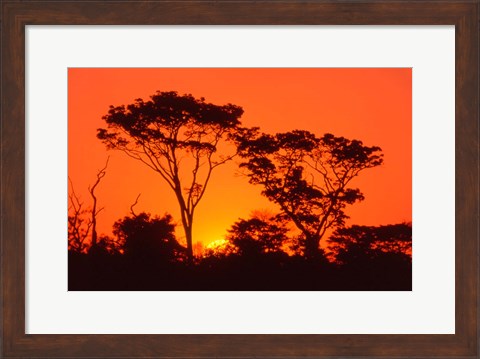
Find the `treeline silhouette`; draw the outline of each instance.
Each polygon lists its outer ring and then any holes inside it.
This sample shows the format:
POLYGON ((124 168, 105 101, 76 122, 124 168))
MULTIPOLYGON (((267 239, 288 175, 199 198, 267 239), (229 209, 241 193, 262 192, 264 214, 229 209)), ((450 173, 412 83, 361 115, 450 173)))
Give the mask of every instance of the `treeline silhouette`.
POLYGON ((403 223, 375 227, 361 226, 346 227, 346 208, 365 199, 360 189, 352 187, 352 182, 361 172, 383 165, 383 153, 378 146, 366 146, 360 141, 327 133, 319 137, 314 133, 299 129, 275 134, 263 133, 259 127, 243 127, 240 121, 244 109, 232 104, 217 106, 189 94, 179 95, 175 92, 156 92, 149 100, 137 99, 130 105, 112 106, 103 118, 107 127, 98 129, 97 138, 103 142, 108 150, 116 150, 141 163, 159 175, 160 182, 172 190, 176 198, 184 234, 181 242, 176 238, 173 217, 167 214, 162 217, 133 211, 139 197, 131 207, 130 214, 114 223, 111 237, 97 234, 97 216, 103 210, 94 192, 106 174, 108 162, 97 174, 94 184, 88 188, 93 203, 88 210, 76 194, 70 181, 69 204, 69 290, 411 290, 411 223, 403 223), (240 219, 232 225, 223 241, 194 255, 193 225, 196 211, 215 169, 235 158, 238 162, 238 168, 249 182, 261 189, 261 194, 278 208, 279 214, 240 219))
POLYGON ((314 258, 305 257, 301 238, 291 237, 285 223, 275 216, 268 218, 253 218, 237 221, 230 229, 225 241, 214 248, 206 248, 201 255, 196 256, 193 264, 188 261, 187 249, 176 240, 171 215, 159 217, 142 212, 137 215, 127 216, 113 224, 115 239, 103 236, 96 245, 83 252, 69 250, 69 290, 411 290, 411 223, 405 223, 375 227, 369 226, 355 226, 338 229, 329 237, 327 246, 320 257, 314 258))

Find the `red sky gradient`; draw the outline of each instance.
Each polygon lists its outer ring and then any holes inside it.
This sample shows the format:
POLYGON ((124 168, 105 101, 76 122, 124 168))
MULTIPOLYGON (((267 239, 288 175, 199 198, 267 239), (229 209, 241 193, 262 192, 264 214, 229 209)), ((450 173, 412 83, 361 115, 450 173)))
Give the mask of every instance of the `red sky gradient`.
MULTIPOLYGON (((155 214, 171 213, 178 224, 177 231, 179 238, 184 239, 175 196, 159 175, 140 163, 117 151, 108 151, 96 136, 97 128, 106 127, 102 119, 110 105, 128 104, 139 98, 147 99, 157 91, 177 91, 181 94, 189 93, 198 98, 205 97, 206 101, 219 105, 230 103, 243 107, 245 112, 241 119, 244 126, 260 126, 263 131, 271 133, 300 129, 308 130, 320 136, 327 133, 363 141, 366 146, 380 146, 384 154, 384 164, 377 168, 366 170, 351 183, 361 189, 365 196, 365 200, 350 207, 347 212, 351 217, 347 224, 378 225, 412 220, 412 70, 403 68, 387 69, 319 69, 309 68, 267 69, 151 68, 145 69, 71 68, 68 72, 68 174, 74 184, 76 192, 88 206, 91 202, 87 187, 95 182, 97 171, 103 167, 108 156, 110 160, 106 175, 96 191, 100 207, 104 207, 98 218, 98 233, 110 234, 114 221, 127 215, 137 195, 142 193, 135 212, 145 211, 155 214)), ((197 209, 194 221, 194 242, 200 241, 205 244, 223 238, 228 228, 239 218, 248 218, 252 211, 265 209, 276 211, 276 207, 260 195, 260 187, 248 184, 248 179, 239 175, 235 161, 216 169, 204 196, 197 209)))

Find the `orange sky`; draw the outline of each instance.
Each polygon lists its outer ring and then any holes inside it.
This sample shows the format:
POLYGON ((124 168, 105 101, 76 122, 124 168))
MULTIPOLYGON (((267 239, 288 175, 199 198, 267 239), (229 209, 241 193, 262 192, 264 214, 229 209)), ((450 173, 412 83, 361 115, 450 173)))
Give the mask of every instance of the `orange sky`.
MULTIPOLYGON (((230 103, 243 107, 244 111, 241 121, 246 126, 260 126, 263 131, 271 133, 300 129, 310 130, 320 136, 325 133, 362 140, 366 146, 380 146, 384 154, 384 164, 380 167, 364 171, 351 183, 361 189, 367 199, 350 207, 347 212, 351 217, 349 224, 377 225, 411 221, 412 211, 412 110, 411 69, 315 69, 311 68, 265 69, 148 68, 144 69, 73 68, 68 70, 68 161, 68 173, 74 184, 76 192, 87 205, 92 203, 86 188, 95 181, 97 171, 103 167, 108 156, 110 160, 106 175, 96 191, 100 207, 105 207, 98 217, 98 233, 110 234, 114 221, 128 214, 130 206, 141 192, 136 212, 145 211, 155 214, 171 213, 178 224, 177 233, 182 240, 183 231, 174 194, 157 173, 120 152, 107 150, 96 136, 97 127, 106 127, 101 117, 107 113, 109 105, 131 104, 136 98, 146 99, 157 91, 177 91, 181 94, 190 93, 195 97, 205 97, 206 101, 219 105, 230 103)), ((238 175, 236 162, 231 162, 215 170, 204 197, 197 208, 194 221, 194 242, 201 241, 205 244, 223 238, 228 227, 239 218, 248 218, 251 211, 267 209, 276 210, 275 206, 260 195, 261 187, 248 184, 247 178, 238 175)))

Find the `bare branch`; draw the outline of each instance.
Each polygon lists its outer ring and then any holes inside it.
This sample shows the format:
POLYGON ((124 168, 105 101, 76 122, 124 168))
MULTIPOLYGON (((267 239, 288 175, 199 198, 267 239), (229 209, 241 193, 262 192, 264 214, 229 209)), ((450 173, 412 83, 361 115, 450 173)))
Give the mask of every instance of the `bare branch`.
POLYGON ((141 196, 141 193, 139 193, 136 198, 134 203, 130 206, 130 213, 135 217, 137 217, 137 215, 134 211, 134 207, 138 204, 139 197, 141 196))
POLYGON ((105 177, 110 157, 108 156, 104 167, 97 172, 97 178, 93 186, 89 186, 88 189, 93 200, 93 203, 91 215, 91 221, 92 237, 91 246, 94 247, 97 245, 97 233, 96 229, 97 217, 98 214, 103 208, 97 211, 97 198, 95 194, 95 190, 99 184, 101 180, 105 177))

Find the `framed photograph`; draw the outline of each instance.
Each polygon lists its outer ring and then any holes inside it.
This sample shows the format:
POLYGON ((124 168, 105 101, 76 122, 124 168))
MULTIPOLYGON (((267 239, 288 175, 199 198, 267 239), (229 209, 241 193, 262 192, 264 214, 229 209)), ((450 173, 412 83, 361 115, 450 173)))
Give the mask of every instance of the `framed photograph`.
POLYGON ((335 2, 93 2, 4 1, 2 12, 2 357, 478 357, 478 97, 478 1, 335 2))
POLYGON ((68 68, 69 239, 68 290, 256 290, 265 291, 348 290, 411 291, 412 138, 411 68, 68 68), (154 92, 149 99, 135 100, 144 90, 159 87, 171 90, 154 92), (131 105, 107 107, 117 96, 134 100, 131 105), (369 146, 357 138, 367 141, 377 140, 374 146, 369 146), (215 99, 223 105, 210 104, 207 99, 215 99), (187 91, 203 94, 198 99, 187 91), (353 204, 363 207, 355 214, 353 204), (390 164, 382 169, 384 158, 390 164), (98 172, 94 168, 104 161, 98 172), (94 183, 86 184, 93 175, 94 183), (147 117, 155 122, 143 122, 147 117))

